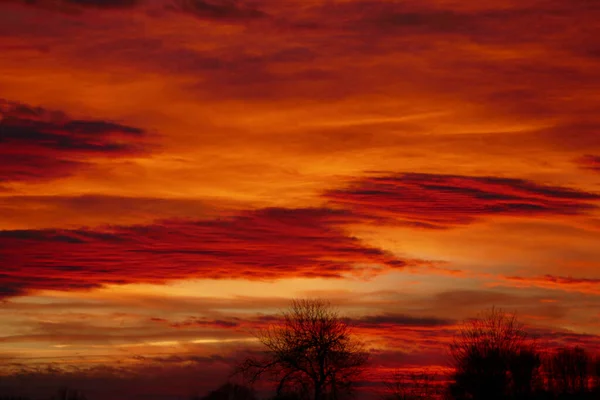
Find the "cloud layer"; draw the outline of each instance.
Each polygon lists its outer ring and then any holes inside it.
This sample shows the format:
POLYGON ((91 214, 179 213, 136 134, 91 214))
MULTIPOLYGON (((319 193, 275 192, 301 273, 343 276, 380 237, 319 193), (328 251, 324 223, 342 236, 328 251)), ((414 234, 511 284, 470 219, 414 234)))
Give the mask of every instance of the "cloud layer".
MULTIPOLYGON (((324 196, 334 208, 268 208, 242 212, 231 217, 193 221, 184 219, 150 224, 90 229, 1 230, 0 254, 6 266, 0 274, 1 291, 6 297, 34 289, 50 289, 67 290, 93 288, 107 284, 156 283, 193 278, 216 279, 230 278, 267 280, 296 277, 339 278, 345 276, 371 276, 412 263, 418 265, 422 262, 401 259, 384 250, 367 244, 349 233, 348 228, 353 225, 373 222, 431 229, 447 229, 471 223, 479 219, 497 216, 530 217, 574 216, 592 211, 600 195, 566 188, 540 185, 525 180, 501 178, 446 175, 406 174, 365 178, 342 189, 326 192, 324 196)), ((68 148, 88 146, 87 142, 75 145, 69 143, 68 148)))

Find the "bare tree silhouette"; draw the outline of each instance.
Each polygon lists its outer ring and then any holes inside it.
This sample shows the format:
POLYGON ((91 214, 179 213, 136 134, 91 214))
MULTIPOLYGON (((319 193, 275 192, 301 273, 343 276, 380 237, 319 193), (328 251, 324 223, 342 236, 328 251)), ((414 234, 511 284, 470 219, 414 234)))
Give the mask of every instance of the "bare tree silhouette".
POLYGON ((516 316, 497 309, 492 309, 479 317, 465 322, 451 344, 450 349, 451 362, 455 368, 454 381, 449 387, 449 397, 453 399, 491 400, 527 398, 533 389, 540 361, 536 350, 534 341, 529 338, 522 324, 518 322, 516 316))
POLYGON ((303 398, 311 398, 315 400, 336 399, 354 389, 354 385, 362 373, 368 361, 368 355, 364 350, 363 344, 353 337, 350 327, 327 302, 319 300, 295 300, 288 311, 282 313, 280 321, 256 333, 257 337, 267 350, 261 356, 248 358, 237 367, 236 372, 240 373, 252 383, 262 377, 266 377, 276 383, 277 397, 292 392, 303 398))
POLYGON ((589 354, 581 347, 566 347, 559 350, 547 359, 545 363, 549 390, 557 396, 566 397, 583 397, 587 392, 591 390, 593 361, 589 354))

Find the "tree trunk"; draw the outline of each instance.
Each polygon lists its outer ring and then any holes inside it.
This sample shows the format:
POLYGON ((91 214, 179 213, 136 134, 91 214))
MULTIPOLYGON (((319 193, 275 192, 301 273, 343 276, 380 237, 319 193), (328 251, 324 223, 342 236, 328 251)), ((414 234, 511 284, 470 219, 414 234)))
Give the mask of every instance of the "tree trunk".
POLYGON ((321 391, 322 392, 321 384, 320 383, 316 383, 314 389, 314 400, 321 400, 322 395, 321 391))

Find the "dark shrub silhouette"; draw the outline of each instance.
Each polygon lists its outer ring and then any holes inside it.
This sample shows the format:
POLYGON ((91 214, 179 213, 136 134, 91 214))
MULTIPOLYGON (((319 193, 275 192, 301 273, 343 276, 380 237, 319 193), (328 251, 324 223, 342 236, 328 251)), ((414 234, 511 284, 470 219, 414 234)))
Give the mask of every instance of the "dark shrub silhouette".
POLYGON ((592 372, 593 376, 592 389, 593 398, 600 399, 600 355, 597 355, 594 360, 592 364, 592 372))
POLYGON ((28 397, 16 396, 0 396, 0 400, 30 400, 28 397))
POLYGON ((197 399, 202 400, 257 400, 256 394, 253 389, 242 385, 231 383, 226 383, 218 388, 208 393, 208 394, 201 398, 197 397, 197 399))
POLYGON ((301 394, 297 392, 293 392, 287 391, 289 392, 281 392, 272 397, 271 400, 302 400, 302 397, 303 398, 301 394))
POLYGON ((59 389, 57 395, 52 397, 52 400, 86 400, 86 398, 84 394, 78 391, 70 389, 65 387, 66 388, 63 388, 59 389))
POLYGON ((278 396, 294 394, 304 399, 322 400, 327 399, 336 399, 346 393, 350 393, 368 361, 368 354, 364 352, 362 344, 353 337, 349 326, 328 303, 318 300, 295 300, 288 311, 283 313, 279 322, 259 331, 256 336, 267 349, 261 357, 250 357, 238 366, 237 371, 253 383, 260 378, 266 378, 276 383, 276 392, 278 396))
POLYGON ((453 341, 450 347, 451 362, 456 369, 452 377, 454 382, 448 387, 448 398, 459 400, 490 400, 525 399, 531 396, 537 378, 540 361, 534 342, 530 340, 522 324, 518 322, 514 314, 509 314, 497 309, 493 309, 478 318, 466 321, 453 341))

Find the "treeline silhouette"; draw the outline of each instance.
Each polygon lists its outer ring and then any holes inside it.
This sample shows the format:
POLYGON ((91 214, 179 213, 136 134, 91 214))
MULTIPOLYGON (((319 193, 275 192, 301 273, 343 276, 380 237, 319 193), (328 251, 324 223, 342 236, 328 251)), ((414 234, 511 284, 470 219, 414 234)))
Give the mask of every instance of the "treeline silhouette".
MULTIPOLYGON (((492 309, 464 322, 449 345, 448 356, 452 373, 444 377, 425 370, 413 373, 396 373, 387 378, 382 392, 370 393, 368 397, 383 400, 600 400, 600 356, 595 356, 581 347, 573 346, 549 350, 543 347, 542 343, 530 335, 514 314, 492 309)), ((295 300, 286 312, 270 326, 255 332, 255 336, 264 347, 264 351, 243 360, 235 366, 229 381, 204 396, 194 396, 189 400, 258 400, 257 386, 275 393, 268 400, 344 400, 368 395, 358 388, 369 363, 369 353, 352 331, 352 327, 326 302, 319 300, 295 300)), ((84 394, 76 390, 62 389, 49 400, 87 400, 84 394)), ((0 400, 32 400, 24 397, 0 397, 0 400)))
MULTIPOLYGON (((495 400, 600 400, 600 357, 591 355, 582 347, 565 347, 549 351, 545 350, 538 341, 530 336, 515 315, 492 309, 478 318, 465 322, 448 349, 454 371, 449 378, 450 382, 444 389, 443 398, 454 400, 482 399, 495 400)), ((419 393, 414 397, 391 396, 397 399, 426 399, 435 398, 423 393, 419 393)))
MULTIPOLYGON (((56 394, 48 398, 50 400, 87 400, 86 396, 80 391, 71 389, 69 388, 63 387, 58 390, 56 394)), ((17 396, 0 396, 0 400, 31 400, 29 397, 17 396)))
MULTIPOLYGON (((448 377, 440 377, 426 371, 407 374, 397 373, 387 380, 384 393, 377 396, 385 400, 600 400, 600 357, 593 356, 581 347, 566 347, 549 351, 543 348, 540 342, 530 335, 514 314, 492 309, 477 317, 464 322, 450 344, 448 354, 453 371, 448 377)), ((250 384, 256 382, 258 377, 266 376, 275 386, 276 395, 271 400, 343 400, 356 394, 356 384, 369 359, 363 345, 351 335, 351 329, 328 304, 318 300, 301 300, 293 302, 291 309, 282 316, 279 323, 258 333, 257 338, 267 348, 262 358, 248 358, 236 368, 236 374, 242 373, 250 384)), ((256 400, 256 394, 248 387, 228 383, 200 400, 256 400)))

